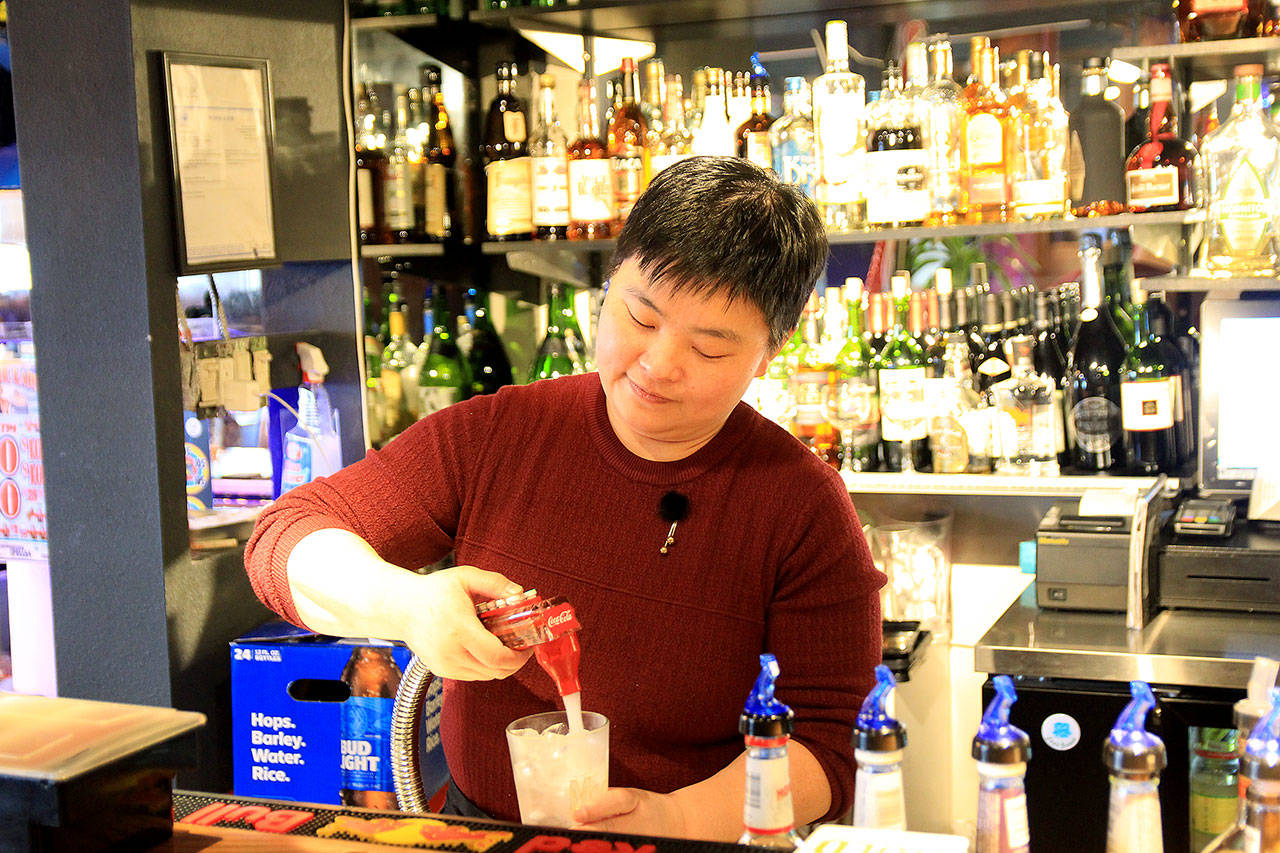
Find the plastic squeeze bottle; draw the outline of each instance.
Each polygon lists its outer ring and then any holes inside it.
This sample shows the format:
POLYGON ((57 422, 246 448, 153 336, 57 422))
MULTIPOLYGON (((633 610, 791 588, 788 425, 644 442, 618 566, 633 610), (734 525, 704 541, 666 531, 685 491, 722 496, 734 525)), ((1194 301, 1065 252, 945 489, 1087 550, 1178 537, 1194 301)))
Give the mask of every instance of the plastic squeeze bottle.
POLYGON ((281 494, 319 477, 331 475, 341 468, 341 455, 337 413, 331 404, 323 381, 329 370, 320 350, 312 345, 300 342, 295 345, 303 375, 303 384, 298 388, 298 421, 285 435, 283 467, 281 474, 281 494))
POLYGON ((1017 698, 1012 679, 1001 674, 993 679, 996 695, 986 708, 972 745, 972 755, 978 761, 979 783, 976 853, 1028 853, 1029 835, 1025 790, 1026 763, 1031 755, 1029 736, 1009 722, 1009 710, 1017 698))
POLYGON ((1121 713, 1104 746, 1103 759, 1110 775, 1110 797, 1106 853, 1162 853, 1163 849, 1160 806, 1158 792, 1159 775, 1166 765, 1166 750, 1162 739, 1144 729, 1148 711, 1156 705, 1150 686, 1145 682, 1133 680, 1130 684, 1132 698, 1121 713))
POLYGON ((907 741, 905 727, 890 715, 886 707, 896 682, 890 669, 882 664, 875 668, 877 684, 867 696, 855 721, 853 741, 857 766, 853 823, 854 827, 906 830, 905 805, 901 764, 907 741))
POLYGON ((744 831, 738 843, 792 850, 802 842, 795 829, 789 770, 787 743, 794 724, 792 710, 774 697, 775 682, 780 670, 774 654, 760 654, 761 671, 745 704, 739 723, 739 730, 744 736, 747 755, 745 772, 744 831))
POLYGON ((1248 736, 1242 761, 1241 776, 1248 780, 1244 801, 1236 824, 1205 847, 1203 853, 1217 853, 1221 851, 1251 851, 1255 853, 1280 853, 1280 688, 1273 687, 1270 692, 1271 706, 1248 736))

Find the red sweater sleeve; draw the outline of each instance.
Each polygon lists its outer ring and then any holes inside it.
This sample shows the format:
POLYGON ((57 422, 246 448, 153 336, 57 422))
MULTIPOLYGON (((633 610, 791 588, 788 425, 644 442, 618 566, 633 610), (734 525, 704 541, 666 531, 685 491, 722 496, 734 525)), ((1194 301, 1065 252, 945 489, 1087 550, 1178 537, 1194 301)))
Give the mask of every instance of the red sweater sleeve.
POLYGON ((777 656, 781 670, 778 691, 798 712, 793 736, 810 750, 826 772, 831 790, 831 806, 823 821, 839 820, 852 806, 856 766, 850 737, 858 709, 874 683, 874 667, 881 661, 882 633, 879 591, 886 578, 875 568, 854 507, 839 475, 827 468, 820 488, 814 489, 795 517, 802 528, 796 548, 783 563, 768 614, 766 648, 777 656))
POLYGON ((295 489, 279 499, 260 516, 245 551, 245 566, 254 590, 265 605, 293 623, 302 626, 289 587, 286 570, 288 555, 299 540, 318 529, 337 528, 351 531, 367 541, 384 560, 408 568, 419 568, 439 559, 452 550, 468 481, 488 436, 496 396, 475 397, 420 420, 382 449, 330 476, 295 489))

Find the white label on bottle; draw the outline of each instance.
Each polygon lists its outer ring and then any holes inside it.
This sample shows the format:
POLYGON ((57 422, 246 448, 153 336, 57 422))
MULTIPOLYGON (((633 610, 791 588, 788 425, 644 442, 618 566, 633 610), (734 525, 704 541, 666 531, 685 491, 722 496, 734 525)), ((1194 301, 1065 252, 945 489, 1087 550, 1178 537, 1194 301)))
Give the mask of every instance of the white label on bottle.
POLYGON ((654 176, 675 163, 687 158, 692 155, 684 154, 663 154, 651 156, 651 170, 654 176))
POLYGON ((1010 369, 1009 365, 1004 360, 997 357, 991 357, 986 359, 979 365, 978 370, 979 373, 989 377, 999 376, 1008 373, 1010 369))
POLYGON ((930 199, 927 181, 927 153, 922 149, 904 149, 902 150, 868 152, 866 156, 867 191, 867 218, 869 223, 876 224, 921 222, 928 216, 930 199))
POLYGON ((966 127, 966 137, 968 161, 972 166, 997 165, 1004 162, 1003 137, 1004 126, 997 117, 989 113, 979 113, 969 117, 966 127))
POLYGON ((527 128, 524 113, 520 111, 504 111, 503 116, 503 126, 505 139, 511 143, 525 142, 527 138, 527 128))
POLYGON ((903 785, 901 771, 868 772, 861 767, 856 771, 853 825, 861 828, 906 831, 903 785))
POLYGON ((818 117, 817 125, 820 149, 824 200, 831 204, 856 203, 864 197, 865 147, 860 144, 859 128, 863 110, 859 98, 828 98, 818 117))
POLYGON ((1025 847, 1029 845, 1029 829, 1025 794, 1019 794, 1005 799, 1003 803, 1007 849, 1014 850, 1020 847, 1025 847))
POLYGON ((606 222, 613 220, 613 191, 609 159, 582 159, 570 161, 568 169, 570 217, 575 222, 606 222))
POLYGON ((488 230, 491 235, 500 236, 531 232, 530 157, 520 157, 514 159, 493 161, 485 167, 487 182, 488 230))
POLYGON ((1139 207, 1151 207, 1159 205, 1176 205, 1180 201, 1178 168, 1174 166, 1158 166, 1150 168, 1128 171, 1125 176, 1126 180, 1127 201, 1130 206, 1139 207))
POLYGON ((1106 397, 1087 397, 1077 403, 1071 413, 1072 426, 1076 444, 1087 452, 1097 454, 1105 453, 1119 447, 1122 440, 1121 408, 1106 397))
POLYGON ((386 167, 384 182, 384 213, 388 228, 394 231, 412 229, 414 224, 414 216, 412 190, 412 178, 409 164, 405 162, 397 163, 389 160, 386 167))
POLYGON ((369 230, 375 227, 375 221, 373 191, 373 174, 370 168, 359 168, 357 172, 357 202, 358 222, 360 230, 369 230))
POLYGON ((789 831, 794 825, 794 814, 792 805, 788 762, 785 750, 768 750, 779 753, 778 757, 761 758, 748 754, 745 771, 746 785, 744 808, 744 824, 747 829, 757 834, 774 834, 789 831))
POLYGON ((531 157, 531 165, 533 177, 532 202, 532 222, 533 226, 567 226, 569 222, 569 181, 567 160, 561 156, 531 157))
POLYGON ((746 143, 746 159, 766 170, 772 170, 772 149, 769 132, 754 131, 747 134, 746 143))
POLYGON ((1211 206, 1210 215, 1217 214, 1217 222, 1229 247, 1229 251, 1236 256, 1250 257, 1258 254, 1264 235, 1269 231, 1270 219, 1268 212, 1268 193, 1261 177, 1247 158, 1242 158, 1229 179, 1215 212, 1211 206))
POLYGON ((623 219, 627 217, 643 189, 644 179, 644 163, 641 155, 635 154, 631 156, 614 156, 610 158, 614 196, 614 202, 619 218, 623 219))
POLYGON ((419 386, 419 400, 420 406, 419 411, 422 417, 441 410, 459 401, 461 395, 459 388, 447 386, 419 386))
POLYGON ((1191 0, 1190 6, 1193 13, 1197 16, 1207 14, 1239 12, 1243 13, 1247 12, 1247 0, 1191 0))
MULTIPOLYGON (((1150 82, 1149 89, 1151 98, 1153 102, 1164 101, 1171 101, 1173 89, 1172 86, 1172 78, 1166 76, 1164 77, 1155 77, 1150 82)), ((1231 0, 1231 2, 1239 3, 1239 0, 1231 0)))
POLYGON ((1162 378, 1121 382, 1121 397, 1122 422, 1125 430, 1136 432, 1156 431, 1173 428, 1175 418, 1175 383, 1173 378, 1162 378))
POLYGON ((1047 213, 1050 208, 1055 212, 1064 206, 1066 186, 1062 177, 1054 179, 1017 180, 1014 184, 1014 202, 1020 208, 1045 208, 1047 213))
POLYGON ((991 456, 992 440, 992 434, 995 423, 995 409, 990 407, 982 407, 976 409, 966 410, 960 414, 959 421, 965 433, 970 456, 985 457, 991 456))
POLYGON ((882 437, 887 441, 901 441, 923 439, 927 437, 927 410, 925 402, 926 373, 923 367, 884 369, 879 371, 882 437))
POLYGON ((424 173, 424 230, 431 237, 444 238, 447 228, 447 191, 448 171, 442 163, 425 164, 424 173))

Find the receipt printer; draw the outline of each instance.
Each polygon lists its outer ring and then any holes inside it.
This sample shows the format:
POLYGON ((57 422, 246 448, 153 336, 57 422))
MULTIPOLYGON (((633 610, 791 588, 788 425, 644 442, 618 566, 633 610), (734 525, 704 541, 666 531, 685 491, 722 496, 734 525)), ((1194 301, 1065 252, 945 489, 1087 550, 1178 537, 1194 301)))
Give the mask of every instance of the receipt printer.
POLYGON ((1126 603, 1131 518, 1122 516, 1080 515, 1078 501, 1055 502, 1038 525, 1036 540, 1036 604, 1042 608, 1099 611, 1125 611, 1126 603))

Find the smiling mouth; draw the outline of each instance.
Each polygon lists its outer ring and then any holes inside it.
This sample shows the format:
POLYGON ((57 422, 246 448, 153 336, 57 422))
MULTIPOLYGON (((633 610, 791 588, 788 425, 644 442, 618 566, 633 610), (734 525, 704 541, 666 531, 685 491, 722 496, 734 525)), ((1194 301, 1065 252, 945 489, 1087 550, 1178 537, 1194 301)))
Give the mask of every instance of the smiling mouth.
POLYGON ((673 402, 668 398, 653 393, 647 390, 629 378, 627 380, 634 394, 640 399, 647 402, 658 403, 666 403, 673 402))

